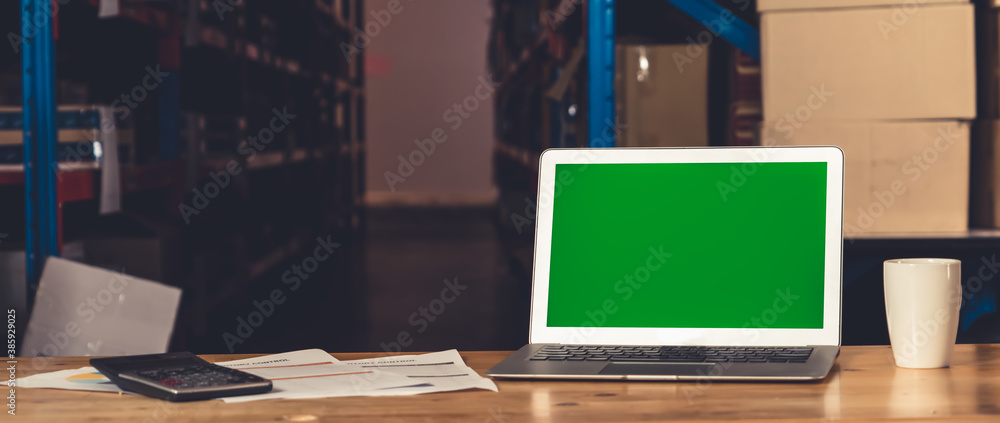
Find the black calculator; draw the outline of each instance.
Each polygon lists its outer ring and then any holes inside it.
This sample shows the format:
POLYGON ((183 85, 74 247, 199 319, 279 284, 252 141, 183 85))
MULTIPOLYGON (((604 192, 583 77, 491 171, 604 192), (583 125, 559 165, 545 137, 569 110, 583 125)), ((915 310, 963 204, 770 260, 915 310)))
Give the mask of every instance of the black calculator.
POLYGON ((244 372, 210 363, 188 352, 100 358, 91 359, 89 363, 122 389, 155 398, 178 402, 263 393, 268 392, 272 389, 272 381, 244 372))

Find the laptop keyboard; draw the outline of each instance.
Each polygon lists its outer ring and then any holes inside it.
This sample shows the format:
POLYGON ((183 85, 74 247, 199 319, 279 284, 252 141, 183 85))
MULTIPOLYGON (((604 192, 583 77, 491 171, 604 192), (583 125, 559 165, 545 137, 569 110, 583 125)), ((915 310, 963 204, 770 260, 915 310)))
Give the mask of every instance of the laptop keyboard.
POLYGON ((806 363, 814 348, 809 347, 707 347, 685 346, 605 346, 583 345, 549 345, 544 347, 528 359, 532 361, 616 361, 639 362, 742 362, 767 363, 806 363))

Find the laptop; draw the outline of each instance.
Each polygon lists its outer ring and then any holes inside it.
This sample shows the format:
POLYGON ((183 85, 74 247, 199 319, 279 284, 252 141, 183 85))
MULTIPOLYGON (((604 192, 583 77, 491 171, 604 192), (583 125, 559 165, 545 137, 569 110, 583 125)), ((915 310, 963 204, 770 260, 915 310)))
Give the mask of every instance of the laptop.
POLYGON ((749 147, 745 148, 681 148, 549 149, 540 158, 529 343, 485 373, 500 378, 565 379, 806 381, 825 379, 838 355, 841 337, 843 154, 838 147, 749 147))

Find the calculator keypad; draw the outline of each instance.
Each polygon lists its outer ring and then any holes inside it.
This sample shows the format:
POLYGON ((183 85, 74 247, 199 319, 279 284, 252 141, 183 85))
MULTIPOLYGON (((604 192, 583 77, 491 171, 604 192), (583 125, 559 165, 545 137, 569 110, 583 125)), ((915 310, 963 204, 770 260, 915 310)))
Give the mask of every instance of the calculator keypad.
POLYGON ((172 389, 199 388, 237 384, 259 382, 265 380, 256 376, 242 372, 218 366, 195 365, 186 367, 137 371, 136 375, 172 389))

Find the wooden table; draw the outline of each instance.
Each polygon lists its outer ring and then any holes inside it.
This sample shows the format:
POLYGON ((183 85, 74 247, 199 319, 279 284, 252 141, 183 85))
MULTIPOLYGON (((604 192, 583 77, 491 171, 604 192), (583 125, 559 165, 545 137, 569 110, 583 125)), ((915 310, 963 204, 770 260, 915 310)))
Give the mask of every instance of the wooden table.
MULTIPOLYGON (((402 397, 356 397, 298 400, 270 400, 230 405, 214 400, 189 403, 170 403, 139 396, 42 389, 17 389, 17 418, 2 421, 59 422, 63 421, 162 422, 203 421, 221 422, 293 421, 491 422, 672 421, 777 420, 808 421, 847 420, 1000 420, 1000 345, 958 345, 950 369, 912 370, 895 367, 888 346, 844 347, 831 375, 819 383, 744 383, 524 381, 497 380, 500 392, 471 391, 402 397)), ((469 352, 461 354, 470 366, 482 373, 510 353, 506 352, 469 352)), ((43 371, 70 369, 88 365, 85 357, 54 358, 43 371)), ((34 374, 29 359, 19 359, 18 377, 34 374)), ((213 355, 204 357, 211 361, 246 358, 254 355, 213 355)), ((333 354, 343 360, 370 357, 374 354, 333 354)))

